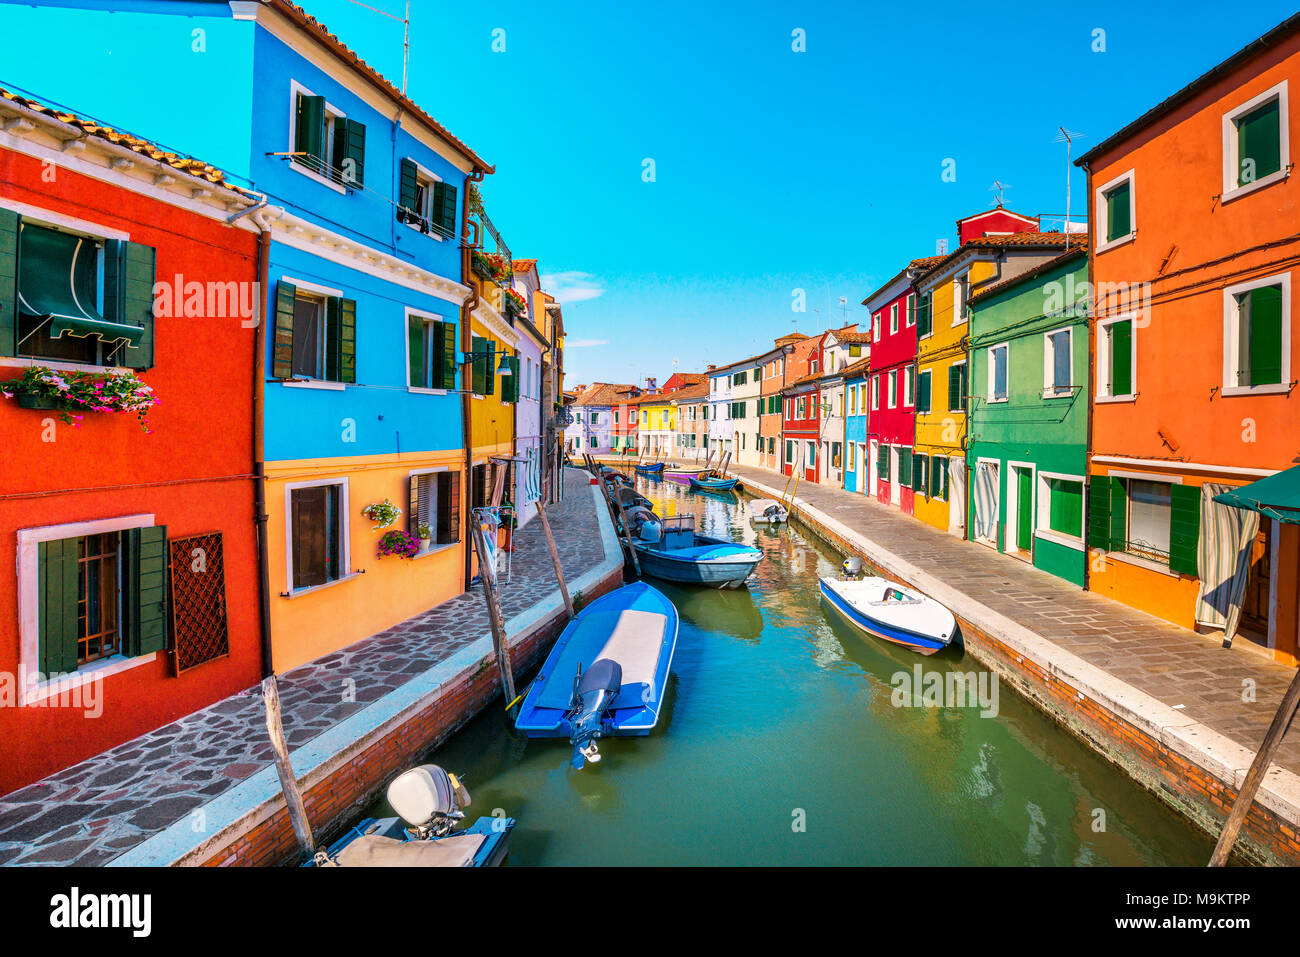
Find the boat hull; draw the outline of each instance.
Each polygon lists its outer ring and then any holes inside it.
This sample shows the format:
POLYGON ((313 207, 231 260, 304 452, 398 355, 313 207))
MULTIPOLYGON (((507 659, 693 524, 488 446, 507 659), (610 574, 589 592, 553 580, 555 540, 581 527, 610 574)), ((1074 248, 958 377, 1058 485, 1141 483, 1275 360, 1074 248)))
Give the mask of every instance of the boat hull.
POLYGON ((925 599, 932 606, 942 611, 943 615, 937 617, 945 623, 941 627, 929 629, 930 633, 909 629, 892 622, 884 621, 865 612, 857 607, 824 578, 818 580, 821 594, 830 606, 858 630, 872 636, 910 649, 926 656, 948 647, 956 633, 955 620, 950 612, 929 599, 925 599))
POLYGON ((682 484, 688 484, 693 479, 698 480, 707 477, 712 474, 712 469, 666 469, 661 473, 663 478, 682 484))
POLYGON ((710 479, 701 479, 693 477, 689 479, 690 486, 693 490, 718 492, 734 490, 738 483, 739 479, 724 479, 720 480, 710 479))
MULTIPOLYGON (((483 817, 478 819, 470 826, 446 836, 453 837, 472 835, 483 835, 483 840, 471 860, 464 866, 475 867, 494 867, 500 865, 508 853, 510 836, 516 822, 512 818, 483 817)), ((399 817, 381 818, 367 818, 329 847, 327 853, 333 859, 350 844, 360 837, 370 835, 385 837, 408 843, 422 843, 407 834, 405 823, 399 817)), ((307 861, 302 866, 308 867, 315 866, 313 861, 307 861)), ((436 843, 444 838, 436 838, 429 842, 436 843)))
MULTIPOLYGON (((648 544, 637 543, 635 547, 642 572, 651 576, 678 583, 700 585, 717 588, 737 588, 742 586, 763 558, 762 550, 745 547, 737 552, 735 558, 715 557, 702 560, 690 553, 697 549, 674 550, 661 548, 662 543, 648 544)), ((696 535, 695 541, 699 546, 732 544, 696 535)))
POLYGON ((638 473, 645 474, 652 474, 661 473, 665 467, 664 463, 657 463, 653 465, 639 465, 633 466, 638 473))

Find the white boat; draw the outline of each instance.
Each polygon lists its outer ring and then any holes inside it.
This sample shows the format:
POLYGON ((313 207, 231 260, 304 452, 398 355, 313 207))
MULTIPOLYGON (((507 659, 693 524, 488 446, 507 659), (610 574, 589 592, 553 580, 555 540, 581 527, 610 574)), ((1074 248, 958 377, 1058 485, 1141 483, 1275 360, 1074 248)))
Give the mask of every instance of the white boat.
POLYGON ((763 524, 776 524, 788 521, 788 512, 785 506, 773 499, 757 499, 750 503, 751 520, 756 523, 763 524))
POLYGON ((957 634, 956 620, 949 610, 933 599, 904 585, 881 578, 843 579, 822 576, 819 580, 822 596, 854 626, 866 633, 929 655, 948 646, 957 634))

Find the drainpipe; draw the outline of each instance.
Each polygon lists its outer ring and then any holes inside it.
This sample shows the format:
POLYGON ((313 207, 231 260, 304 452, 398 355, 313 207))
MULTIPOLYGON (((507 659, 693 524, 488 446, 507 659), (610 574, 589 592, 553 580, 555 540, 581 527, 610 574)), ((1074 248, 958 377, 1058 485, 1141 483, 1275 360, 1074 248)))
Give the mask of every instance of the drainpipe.
MULTIPOLYGON (((1084 484, 1085 506, 1092 479, 1089 473, 1090 463, 1090 451, 1093 447, 1093 419, 1095 391, 1095 345, 1094 340, 1096 299, 1095 290, 1094 256, 1087 252, 1087 277, 1089 293, 1089 301, 1085 326, 1088 333, 1088 361, 1087 380, 1084 387, 1088 398, 1086 406, 1086 427, 1084 457, 1084 484)), ((1088 231, 1086 235, 1087 248, 1091 250, 1093 239, 1093 217, 1091 185, 1091 170, 1086 162, 1082 166, 1088 178, 1087 206, 1088 210, 1088 231)), ((1086 526, 1080 530, 1084 537, 1084 551, 1083 590, 1090 590, 1091 554, 1087 540, 1088 530, 1086 526)), ((1069 224, 1068 219, 1065 225, 1067 235, 1067 250, 1069 247, 1069 224)))
MULTIPOLYGON (((472 393, 465 379, 468 374, 465 366, 461 364, 462 429, 465 449, 464 530, 463 540, 464 544, 463 573, 464 587, 468 591, 472 577, 471 514, 473 468, 472 415, 472 393)), ((461 250, 462 280, 471 290, 462 307, 463 319, 460 332, 462 354, 472 350, 470 326, 472 313, 477 307, 479 300, 477 284, 472 277, 471 264, 472 249, 479 245, 478 225, 470 220, 470 190, 467 186, 463 191, 462 233, 461 250)), ((468 177, 468 183, 482 182, 485 173, 476 169, 468 177)))

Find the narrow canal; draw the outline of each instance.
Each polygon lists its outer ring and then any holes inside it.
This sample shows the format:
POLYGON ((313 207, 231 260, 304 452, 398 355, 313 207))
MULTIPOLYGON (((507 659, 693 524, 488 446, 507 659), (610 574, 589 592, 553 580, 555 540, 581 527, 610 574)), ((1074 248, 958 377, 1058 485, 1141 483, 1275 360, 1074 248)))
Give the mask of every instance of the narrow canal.
MULTIPOLYGON (((469 819, 503 808, 518 821, 508 860, 511 865, 828 865, 832 864, 1007 865, 1204 864, 1212 851, 1211 841, 1008 689, 998 688, 996 716, 982 717, 980 706, 944 708, 893 705, 895 675, 915 669, 987 673, 973 658, 953 649, 928 659, 857 633, 819 600, 817 576, 837 573, 841 558, 794 526, 774 531, 751 528, 745 498, 697 494, 667 482, 637 480, 661 516, 694 512, 702 533, 760 545, 767 555, 747 589, 736 591, 687 589, 656 581, 682 613, 666 711, 651 738, 606 739, 601 764, 574 772, 567 741, 526 741, 513 735, 498 705, 483 713, 430 758, 462 776, 473 796, 469 819)), ((392 814, 382 801, 367 814, 392 814)))

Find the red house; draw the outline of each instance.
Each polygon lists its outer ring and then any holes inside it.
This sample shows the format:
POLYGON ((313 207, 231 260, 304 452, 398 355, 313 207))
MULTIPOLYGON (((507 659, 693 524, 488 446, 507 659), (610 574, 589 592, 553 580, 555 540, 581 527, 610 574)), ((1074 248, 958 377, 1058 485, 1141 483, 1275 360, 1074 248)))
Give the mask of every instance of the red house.
POLYGON ((262 674, 253 472, 254 325, 260 307, 258 229, 249 215, 230 226, 227 218, 255 206, 257 199, 228 185, 221 171, 0 90, 0 114, 10 145, 0 148, 0 423, 5 462, 0 490, 0 741, 0 792, 4 794, 255 684, 262 674))

